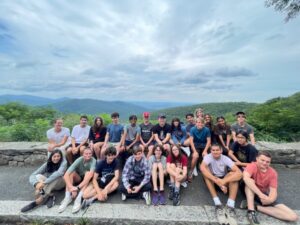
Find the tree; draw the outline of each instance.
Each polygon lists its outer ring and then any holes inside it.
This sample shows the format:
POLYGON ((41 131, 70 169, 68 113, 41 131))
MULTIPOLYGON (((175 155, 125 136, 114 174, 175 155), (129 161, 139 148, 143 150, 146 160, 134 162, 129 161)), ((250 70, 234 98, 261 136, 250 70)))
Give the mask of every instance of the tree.
POLYGON ((275 9, 275 10, 286 14, 285 21, 288 22, 289 20, 294 18, 299 14, 300 10, 300 0, 266 0, 265 3, 267 7, 272 7, 272 5, 275 9))

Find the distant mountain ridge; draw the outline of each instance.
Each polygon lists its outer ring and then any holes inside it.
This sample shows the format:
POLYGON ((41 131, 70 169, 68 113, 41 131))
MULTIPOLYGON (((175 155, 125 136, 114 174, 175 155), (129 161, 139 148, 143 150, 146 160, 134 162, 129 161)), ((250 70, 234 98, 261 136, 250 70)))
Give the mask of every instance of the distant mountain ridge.
POLYGON ((27 105, 34 106, 39 106, 51 104, 58 102, 64 101, 68 99, 69 98, 62 98, 54 99, 41 97, 37 96, 25 95, 0 95, 0 104, 5 104, 11 102, 19 102, 27 105))

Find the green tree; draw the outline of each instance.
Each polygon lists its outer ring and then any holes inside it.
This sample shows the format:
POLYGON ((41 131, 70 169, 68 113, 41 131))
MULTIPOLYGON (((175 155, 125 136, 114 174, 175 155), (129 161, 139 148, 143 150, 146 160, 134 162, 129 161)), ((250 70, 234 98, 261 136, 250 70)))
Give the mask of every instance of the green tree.
POLYGON ((300 1, 298 0, 266 0, 265 3, 267 7, 274 7, 276 11, 282 12, 282 13, 286 14, 285 21, 287 22, 291 19, 296 17, 299 14, 300 10, 300 1))

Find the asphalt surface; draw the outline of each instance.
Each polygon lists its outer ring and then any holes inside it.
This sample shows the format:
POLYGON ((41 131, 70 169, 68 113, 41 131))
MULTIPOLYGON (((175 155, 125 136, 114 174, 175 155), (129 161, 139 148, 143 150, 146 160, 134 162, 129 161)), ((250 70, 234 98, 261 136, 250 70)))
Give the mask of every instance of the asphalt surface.
MULTIPOLYGON (((0 200, 33 200, 33 189, 29 183, 28 179, 30 175, 37 167, 16 167, 0 166, 0 200)), ((279 188, 278 190, 280 202, 284 203, 293 209, 297 209, 300 210, 300 169, 292 169, 279 165, 274 167, 277 169, 279 176, 279 188)), ((199 176, 194 178, 193 182, 188 184, 188 188, 181 188, 181 205, 193 206, 204 205, 212 205, 213 202, 200 174, 199 176)), ((116 193, 111 195, 108 201, 110 203, 122 203, 120 193, 116 193)), ((144 204, 144 201, 140 200, 140 201, 133 199, 127 199, 125 204, 144 204)), ((56 192, 57 204, 61 202, 64 196, 64 191, 56 192)), ((239 191, 237 199, 236 206, 238 206, 243 197, 239 191)), ((218 194, 225 205, 227 197, 220 193, 218 194)), ((172 205, 172 202, 168 200, 168 204, 172 205)), ((165 186, 166 191, 169 189, 165 186)))

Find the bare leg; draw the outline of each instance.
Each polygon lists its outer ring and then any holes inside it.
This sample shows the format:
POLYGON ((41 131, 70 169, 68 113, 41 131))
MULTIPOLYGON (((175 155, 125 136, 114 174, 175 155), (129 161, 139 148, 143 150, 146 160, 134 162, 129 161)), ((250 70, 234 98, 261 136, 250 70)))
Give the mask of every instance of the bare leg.
POLYGON ((258 211, 281 220, 293 222, 298 220, 298 217, 296 213, 285 205, 283 204, 277 204, 279 205, 265 207, 263 206, 257 206, 258 211))
POLYGON ((234 181, 236 182, 230 182, 229 185, 229 199, 235 200, 237 195, 238 190, 238 186, 239 186, 238 182, 234 181))
POLYGON ((205 176, 204 179, 208 189, 209 189, 209 191, 212 197, 213 198, 217 197, 217 193, 213 182, 207 178, 205 176))
POLYGON ((157 163, 153 163, 152 168, 152 178, 153 186, 153 190, 156 191, 158 190, 157 181, 158 173, 157 175, 158 165, 157 163))
POLYGON ((248 210, 254 210, 254 200, 255 194, 251 189, 247 187, 247 184, 245 187, 245 192, 247 200, 248 208, 248 210))
POLYGON ((159 162, 158 167, 159 176, 160 186, 160 191, 163 191, 164 189, 164 170, 161 162, 160 164, 159 162))

